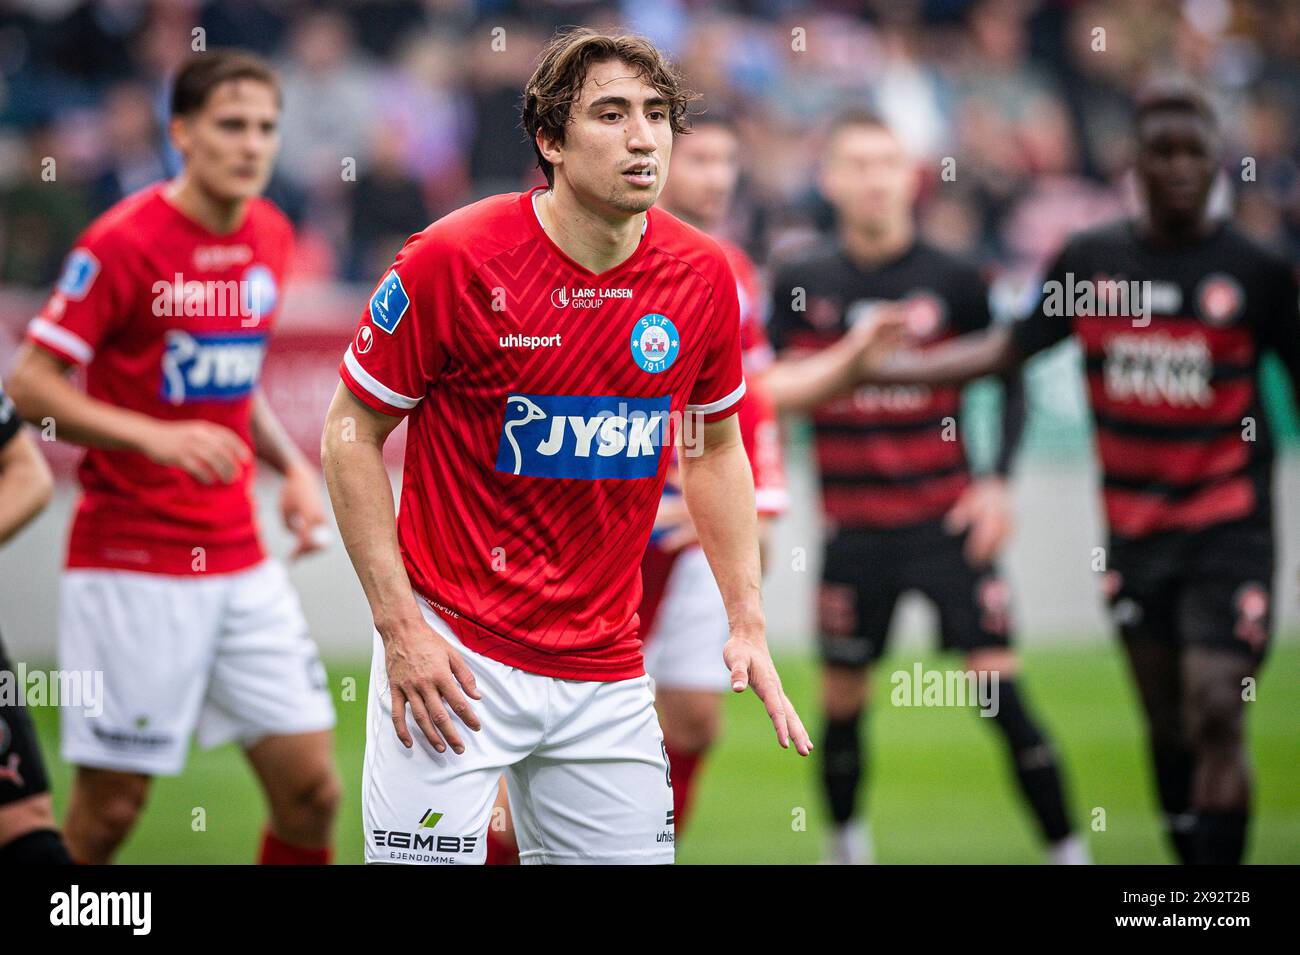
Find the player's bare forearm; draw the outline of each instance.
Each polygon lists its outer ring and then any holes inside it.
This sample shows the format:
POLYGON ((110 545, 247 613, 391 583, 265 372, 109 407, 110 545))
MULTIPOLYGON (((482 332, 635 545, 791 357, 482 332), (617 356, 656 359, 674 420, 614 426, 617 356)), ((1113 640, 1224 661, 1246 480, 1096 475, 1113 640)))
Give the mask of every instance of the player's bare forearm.
POLYGON ((377 629, 384 638, 399 629, 423 621, 400 555, 396 531, 394 499, 383 459, 383 444, 401 419, 381 414, 364 405, 340 384, 329 408, 322 436, 321 462, 339 531, 364 591, 377 629))
POLYGON ((259 459, 265 462, 283 476, 297 469, 310 469, 308 461, 287 433, 262 391, 258 389, 252 397, 251 430, 254 451, 259 459))
POLYGON ((52 494, 53 482, 49 468, 38 448, 26 433, 19 433, 10 440, 0 452, 0 544, 5 543, 32 520, 46 506, 52 494))
POLYGON ((322 439, 321 460, 339 530, 364 591, 385 650, 385 664, 389 679, 391 715, 395 732, 403 745, 410 749, 414 742, 407 723, 407 708, 430 745, 441 754, 449 747, 457 754, 464 753, 464 744, 450 710, 473 732, 482 728, 467 698, 481 699, 472 673, 460 654, 438 635, 423 619, 400 554, 394 516, 394 501, 382 454, 383 445, 400 419, 371 410, 340 384, 329 409, 322 439))
POLYGON ((808 354, 790 356, 777 363, 763 375, 763 384, 779 410, 797 412, 810 410, 829 399, 849 391, 861 383, 863 371, 895 348, 901 342, 906 323, 898 313, 883 312, 855 323, 846 334, 824 349, 808 354))
POLYGON ((151 417, 116 407, 88 396, 67 378, 69 365, 43 349, 27 344, 20 351, 13 370, 6 381, 9 396, 23 418, 43 428, 52 422, 54 436, 58 439, 85 446, 108 449, 141 450, 146 434, 158 422, 151 417))
POLYGON ((859 382, 862 351, 846 336, 823 350, 809 354, 782 359, 763 374, 763 384, 778 410, 789 412, 807 411, 828 400, 851 389, 859 382))
POLYGON ((1019 367, 1021 362, 1017 354, 1009 326, 1000 325, 965 334, 925 349, 905 349, 881 358, 869 356, 862 362, 862 380, 876 384, 910 384, 951 385, 962 384, 987 375, 1005 374, 1019 367))
POLYGON ((732 415, 720 421, 703 425, 702 438, 696 450, 683 450, 679 455, 684 499, 721 593, 733 633, 763 632, 757 517, 752 474, 741 438, 736 416, 732 415))
POLYGON ((752 476, 735 415, 704 426, 698 453, 682 453, 679 458, 684 498, 726 607, 730 633, 723 655, 736 693, 751 687, 765 706, 780 745, 787 749, 791 743, 802 756, 812 750, 812 742, 782 686, 766 643, 761 597, 758 527, 752 476))

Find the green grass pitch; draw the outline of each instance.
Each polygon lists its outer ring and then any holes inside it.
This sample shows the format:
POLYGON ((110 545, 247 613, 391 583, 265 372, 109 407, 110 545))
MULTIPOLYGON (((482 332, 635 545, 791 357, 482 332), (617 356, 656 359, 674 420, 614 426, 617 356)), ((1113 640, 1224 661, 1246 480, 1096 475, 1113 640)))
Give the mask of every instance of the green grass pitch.
MULTIPOLYGON (((997 732, 968 710, 894 708, 888 704, 888 673, 910 667, 914 658, 898 654, 883 661, 874 678, 877 704, 871 712, 868 806, 880 863, 1034 863, 1042 856, 1007 770, 997 732)), ((1074 809, 1098 863, 1147 863, 1172 861, 1159 832, 1136 702, 1117 647, 1079 644, 1025 652, 1023 684, 1063 756, 1074 809)), ((680 863, 812 863, 820 860, 825 827, 814 762, 779 749, 756 698, 748 694, 726 700, 724 739, 702 771, 693 817, 677 853, 680 863)), ((194 752, 182 777, 157 780, 143 820, 121 854, 122 863, 244 863, 252 861, 265 810, 255 784, 237 749, 229 746, 194 752), (196 808, 205 811, 206 828, 195 831, 196 808)), ((1249 862, 1300 863, 1300 643, 1293 639, 1275 645, 1247 714, 1256 776, 1256 819, 1250 839, 1249 862)), ((360 781, 364 739, 363 721, 367 663, 332 665, 330 675, 337 697, 346 677, 356 679, 356 701, 338 701, 337 759, 346 788, 337 835, 339 863, 357 863, 361 860, 360 781)), ((778 660, 787 690, 812 728, 818 725, 815 665, 804 655, 786 653, 778 660)), ((70 769, 55 759, 57 714, 46 708, 34 712, 51 771, 60 815, 68 792, 70 769)), ((925 666, 957 665, 953 658, 923 657, 925 666)))

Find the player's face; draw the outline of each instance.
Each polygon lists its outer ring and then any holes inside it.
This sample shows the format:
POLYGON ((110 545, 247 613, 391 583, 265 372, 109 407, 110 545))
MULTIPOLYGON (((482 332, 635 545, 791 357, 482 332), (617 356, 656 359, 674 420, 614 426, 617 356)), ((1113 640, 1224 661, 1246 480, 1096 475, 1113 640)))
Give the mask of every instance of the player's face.
POLYGON ((839 131, 828 145, 827 155, 821 174, 821 186, 823 193, 846 225, 875 232, 882 231, 910 216, 918 184, 916 170, 896 138, 889 131, 869 126, 849 126, 839 131))
POLYGON ((224 82, 213 90, 203 108, 190 116, 173 120, 171 131, 174 143, 184 158, 186 170, 209 194, 230 201, 250 198, 261 193, 269 180, 279 144, 279 108, 275 91, 266 84, 247 79, 224 82))
POLYGON ((616 60, 592 65, 573 109, 563 143, 540 143, 554 167, 557 183, 562 179, 588 207, 600 208, 615 215, 629 216, 646 211, 656 201, 666 179, 673 140, 668 103, 663 94, 645 81, 630 65, 616 60))
POLYGON ((707 228, 713 227, 725 216, 734 192, 739 174, 739 147, 735 134, 725 127, 717 125, 702 125, 674 143, 672 179, 664 186, 663 202, 670 209, 707 228))
POLYGON ((1139 130, 1137 169, 1153 214, 1158 218, 1185 221, 1198 221, 1204 213, 1217 168, 1215 138, 1206 121, 1190 113, 1170 111, 1153 113, 1144 120, 1139 130))

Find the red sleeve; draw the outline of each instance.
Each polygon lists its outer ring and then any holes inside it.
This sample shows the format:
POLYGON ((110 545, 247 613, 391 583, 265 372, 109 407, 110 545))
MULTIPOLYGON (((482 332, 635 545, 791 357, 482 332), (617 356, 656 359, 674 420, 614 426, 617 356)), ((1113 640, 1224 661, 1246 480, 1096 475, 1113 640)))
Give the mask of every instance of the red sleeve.
POLYGON ((120 326, 132 309, 135 290, 129 271, 130 251, 108 233, 93 237, 83 236, 69 254, 55 289, 37 316, 28 325, 27 338, 70 364, 84 365, 90 362, 101 342, 120 326))
POLYGON ((778 420, 775 409, 763 389, 751 386, 739 411, 738 418, 743 440, 749 459, 754 481, 757 512, 763 516, 774 517, 783 513, 789 507, 789 496, 785 481, 778 420))
POLYGON ((411 238, 398 255, 394 266, 385 274, 371 296, 340 367, 342 381, 357 398, 375 410, 395 416, 405 416, 414 410, 440 375, 445 365, 456 296, 452 260, 455 252, 427 232, 411 238))
POLYGON ((709 331, 710 337, 704 362, 688 399, 687 411, 702 414, 706 422, 720 420, 737 411, 745 390, 745 383, 742 372, 739 339, 740 318, 735 282, 724 262, 719 262, 723 273, 714 285, 713 313, 709 331))

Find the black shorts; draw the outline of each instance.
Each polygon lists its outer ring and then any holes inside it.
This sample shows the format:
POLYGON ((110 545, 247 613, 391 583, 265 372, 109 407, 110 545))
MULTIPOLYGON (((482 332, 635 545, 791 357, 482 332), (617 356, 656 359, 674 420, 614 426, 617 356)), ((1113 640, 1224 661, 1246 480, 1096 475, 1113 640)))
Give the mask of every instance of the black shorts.
POLYGON ((1112 539, 1104 587, 1114 622, 1124 640, 1152 639, 1181 646, 1198 645, 1230 650, 1262 661, 1270 644, 1272 617, 1271 595, 1275 568, 1275 549, 1272 528, 1257 521, 1220 525, 1200 531, 1163 534, 1140 540, 1112 539))
POLYGON ((880 657, 885 648, 897 599, 906 591, 917 590, 930 599, 937 609, 943 649, 967 652, 1010 644, 1010 605, 1008 585, 994 566, 975 568, 963 556, 964 535, 949 534, 938 520, 898 529, 840 529, 826 545, 818 605, 819 641, 823 663, 864 667, 880 657))
MULTIPOLYGON (((0 705, 0 807, 33 796, 49 792, 48 781, 37 743, 36 735, 28 713, 22 705, 0 705)), ((13 669, 0 642, 0 673, 13 674, 13 669)), ((10 684, 5 688, 3 697, 7 700, 9 690, 19 690, 15 675, 3 677, 10 684)))

